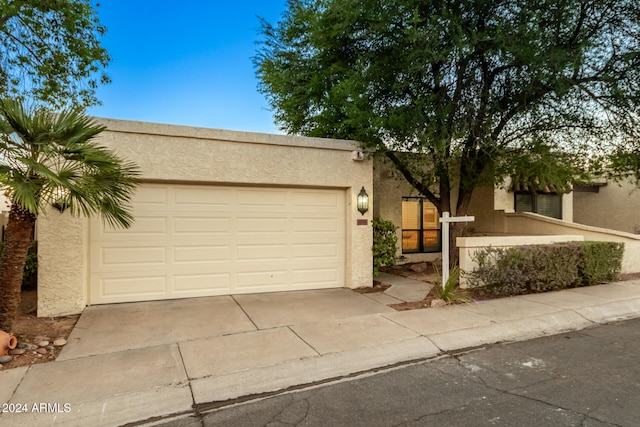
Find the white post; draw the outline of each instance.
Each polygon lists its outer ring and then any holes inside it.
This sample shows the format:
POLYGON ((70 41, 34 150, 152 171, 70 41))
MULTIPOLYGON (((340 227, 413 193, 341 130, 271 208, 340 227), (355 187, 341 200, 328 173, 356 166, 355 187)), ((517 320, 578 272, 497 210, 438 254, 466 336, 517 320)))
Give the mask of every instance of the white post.
POLYGON ((444 289, 449 276, 449 224, 450 212, 443 212, 442 218, 440 220, 442 223, 442 288, 444 289))
POLYGON ((449 223, 454 222, 471 222, 475 220, 475 216, 450 217, 450 212, 443 212, 442 216, 439 221, 442 223, 442 287, 444 289, 449 277, 449 223))

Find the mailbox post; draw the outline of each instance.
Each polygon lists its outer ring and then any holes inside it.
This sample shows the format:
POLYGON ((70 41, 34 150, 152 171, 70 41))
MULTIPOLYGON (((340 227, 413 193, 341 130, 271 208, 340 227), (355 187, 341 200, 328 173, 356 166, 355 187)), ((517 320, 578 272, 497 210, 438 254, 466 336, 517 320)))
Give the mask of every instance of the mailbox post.
POLYGON ((450 217, 450 212, 443 212, 442 216, 439 220, 442 225, 442 284, 443 290, 449 277, 449 224, 453 222, 470 222, 475 221, 475 216, 470 216, 450 217))

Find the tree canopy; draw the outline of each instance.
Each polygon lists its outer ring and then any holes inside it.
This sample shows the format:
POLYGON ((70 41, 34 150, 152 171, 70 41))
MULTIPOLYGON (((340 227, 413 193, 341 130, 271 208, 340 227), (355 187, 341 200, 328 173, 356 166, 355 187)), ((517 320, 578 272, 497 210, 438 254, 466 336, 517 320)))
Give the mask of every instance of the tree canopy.
POLYGON ((100 23, 96 13, 89 0, 0 0, 0 93, 3 97, 24 98, 41 101, 56 107, 67 107, 72 105, 90 106, 98 103, 94 93, 99 83, 106 83, 110 80, 103 71, 110 59, 108 53, 100 44, 99 38, 107 31, 100 23))
POLYGON ((465 215, 474 187, 523 171, 565 183, 589 166, 627 172, 639 163, 627 160, 611 164, 602 159, 615 152, 623 157, 638 152, 638 114, 640 110, 640 3, 636 0, 289 0, 286 12, 278 23, 262 22, 262 48, 254 59, 261 90, 266 96, 282 130, 294 134, 360 140, 366 148, 386 155, 412 185, 441 210, 465 215), (459 197, 452 198, 453 187, 457 187, 459 197))

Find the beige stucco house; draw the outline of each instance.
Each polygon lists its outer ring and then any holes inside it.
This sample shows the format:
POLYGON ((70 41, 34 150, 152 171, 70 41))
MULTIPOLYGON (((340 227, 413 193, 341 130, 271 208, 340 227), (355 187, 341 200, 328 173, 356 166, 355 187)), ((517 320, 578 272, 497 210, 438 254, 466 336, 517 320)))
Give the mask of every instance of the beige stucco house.
MULTIPOLYGON (((398 228, 397 259, 401 262, 432 261, 441 257, 441 229, 437 208, 415 190, 388 160, 377 158, 374 162, 374 217, 392 221, 398 228)), ((504 230, 503 215, 519 212, 534 212, 567 222, 573 222, 573 197, 571 193, 565 194, 547 193, 535 194, 525 191, 515 191, 508 182, 502 187, 483 186, 475 189, 467 214, 475 217, 475 221, 466 224, 467 234, 479 236, 509 234, 504 230)), ((457 194, 453 191, 452 199, 455 206, 457 194)))
POLYGON ((640 188, 630 179, 619 182, 602 180, 595 180, 588 185, 575 186, 573 194, 574 216, 575 222, 587 225, 606 228, 634 234, 640 234, 640 188))
MULTIPOLYGON (((346 287, 353 288, 372 285, 372 218, 391 220, 398 228, 397 258, 401 263, 441 258, 441 230, 437 209, 418 194, 390 164, 363 156, 357 143, 351 141, 285 136, 105 119, 100 119, 107 127, 99 142, 140 166, 143 179, 134 196, 132 209, 136 220, 131 229, 111 229, 98 218, 77 218, 53 208, 38 220, 37 238, 39 242, 38 315, 57 316, 81 312, 87 305, 251 293, 346 287), (369 208, 363 215, 358 211, 357 200, 362 188, 370 195, 369 208)), ((468 214, 475 216, 475 222, 467 224, 469 237, 459 239, 461 269, 466 270, 473 251, 485 245, 500 246, 572 239, 625 241, 624 272, 640 271, 640 236, 574 223, 574 194, 531 194, 506 185, 502 188, 485 187, 475 190, 468 214)))
POLYGON ((134 226, 125 230, 109 228, 99 218, 83 219, 52 209, 38 223, 39 256, 38 315, 58 316, 82 311, 86 305, 233 294, 344 287, 352 288, 371 285, 372 210, 361 215, 355 203, 362 187, 371 194, 373 188, 372 165, 360 152, 357 144, 349 141, 296 137, 113 120, 101 120, 107 127, 99 142, 139 165, 142 171, 142 182, 133 199, 134 226))
MULTIPOLYGON (((555 193, 550 191, 545 193, 533 193, 506 181, 503 186, 497 187, 488 186, 475 188, 467 215, 474 215, 475 221, 466 224, 466 237, 458 239, 457 244, 460 251, 460 266, 463 271, 470 271, 474 268, 473 255, 479 248, 490 246, 499 247, 580 240, 611 241, 624 242, 625 248, 622 269, 623 274, 640 272, 640 235, 629 232, 638 220, 637 211, 629 201, 630 186, 612 188, 609 195, 606 187, 600 187, 602 198, 595 200, 583 192, 555 193), (631 208, 623 208, 625 203, 631 208), (622 222, 617 224, 618 216, 622 222)), ((441 229, 436 208, 425 197, 420 197, 412 187, 390 163, 377 159, 374 163, 374 217, 390 220, 397 226, 397 238, 396 259, 400 262, 431 261, 441 258, 441 229)), ((453 205, 458 195, 452 193, 453 205)))

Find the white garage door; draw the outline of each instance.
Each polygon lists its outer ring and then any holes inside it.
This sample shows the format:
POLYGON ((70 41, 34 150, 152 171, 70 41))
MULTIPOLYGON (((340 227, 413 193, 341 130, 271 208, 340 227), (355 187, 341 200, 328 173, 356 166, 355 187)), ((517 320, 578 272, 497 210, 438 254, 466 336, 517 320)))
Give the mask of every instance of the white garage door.
POLYGON ((138 188, 134 201, 135 224, 128 230, 108 228, 98 218, 90 221, 90 303, 95 304, 233 294, 344 287, 345 266, 345 191, 316 189, 144 184, 138 188))

